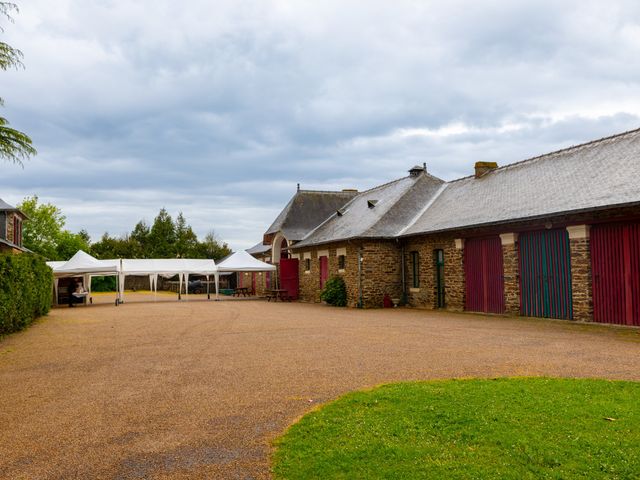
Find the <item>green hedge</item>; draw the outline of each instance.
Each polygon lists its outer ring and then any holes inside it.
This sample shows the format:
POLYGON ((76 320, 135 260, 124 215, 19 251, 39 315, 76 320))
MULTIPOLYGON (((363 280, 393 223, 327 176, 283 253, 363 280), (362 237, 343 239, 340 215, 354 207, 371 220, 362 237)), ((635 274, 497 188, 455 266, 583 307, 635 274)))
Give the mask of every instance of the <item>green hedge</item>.
POLYGON ((116 277, 114 276, 98 276, 96 277, 92 277, 91 282, 91 292, 114 292, 117 290, 116 277))
POLYGON ((34 319, 47 314, 51 306, 52 292, 52 271, 41 257, 31 254, 21 254, 17 255, 3 254, 0 257, 0 335, 18 331, 28 326, 34 319))

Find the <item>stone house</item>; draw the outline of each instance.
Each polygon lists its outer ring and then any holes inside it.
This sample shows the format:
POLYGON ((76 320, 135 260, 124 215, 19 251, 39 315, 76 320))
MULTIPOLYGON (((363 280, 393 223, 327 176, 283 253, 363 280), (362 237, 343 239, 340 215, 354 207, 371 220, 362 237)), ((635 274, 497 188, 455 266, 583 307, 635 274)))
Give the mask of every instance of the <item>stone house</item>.
POLYGON ((297 274, 298 266, 296 262, 291 262, 290 253, 291 247, 307 235, 333 212, 340 208, 357 194, 356 190, 347 189, 340 191, 325 191, 301 190, 298 185, 297 191, 264 234, 262 242, 247 250, 258 259, 276 265, 278 269, 274 274, 258 273, 237 278, 239 282, 251 282, 252 289, 261 295, 266 288, 282 287, 290 289, 290 294, 296 299, 298 295, 297 284, 297 274))
POLYGON ((357 194, 289 247, 290 257, 298 262, 299 295, 302 300, 317 302, 324 281, 332 275, 342 275, 347 286, 349 306, 381 307, 385 295, 414 307, 570 319, 640 326, 640 142, 639 129, 499 167, 495 163, 477 162, 472 176, 446 182, 427 173, 425 166, 412 168, 408 176, 357 194))
POLYGON ((27 218, 25 214, 18 209, 12 206, 0 199, 0 252, 20 253, 28 251, 23 247, 22 224, 27 218))

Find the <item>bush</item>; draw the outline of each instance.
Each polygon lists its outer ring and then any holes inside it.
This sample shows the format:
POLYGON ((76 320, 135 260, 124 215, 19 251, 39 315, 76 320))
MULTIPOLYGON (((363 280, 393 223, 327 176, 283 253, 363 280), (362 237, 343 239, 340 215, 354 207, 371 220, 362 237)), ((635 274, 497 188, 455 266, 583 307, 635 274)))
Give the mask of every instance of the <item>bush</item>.
POLYGON ((91 279, 91 290, 95 292, 114 292, 117 290, 116 285, 116 276, 98 276, 91 279))
POLYGON ((41 257, 27 253, 18 255, 4 254, 0 255, 0 335, 18 331, 28 326, 34 319, 47 314, 51 306, 53 273, 41 257))
POLYGON ((342 277, 338 276, 334 276, 327 281, 322 292, 321 293, 320 298, 328 304, 335 306, 347 306, 347 292, 345 283, 342 277))

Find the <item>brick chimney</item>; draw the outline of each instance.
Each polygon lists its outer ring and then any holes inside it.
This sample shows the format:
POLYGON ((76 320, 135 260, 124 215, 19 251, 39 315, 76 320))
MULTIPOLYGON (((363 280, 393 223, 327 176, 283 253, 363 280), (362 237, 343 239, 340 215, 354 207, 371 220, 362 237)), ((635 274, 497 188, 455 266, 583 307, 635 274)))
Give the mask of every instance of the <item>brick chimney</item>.
POLYGON ((487 173, 497 168, 498 166, 496 162, 475 162, 475 178, 479 178, 483 176, 487 173))

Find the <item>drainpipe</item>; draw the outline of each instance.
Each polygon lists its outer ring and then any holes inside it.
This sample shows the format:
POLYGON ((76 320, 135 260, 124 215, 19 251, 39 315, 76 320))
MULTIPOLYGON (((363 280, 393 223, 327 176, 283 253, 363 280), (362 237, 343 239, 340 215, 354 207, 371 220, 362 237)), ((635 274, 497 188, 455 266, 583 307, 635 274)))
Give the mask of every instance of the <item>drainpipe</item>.
POLYGON ((359 247, 358 252, 358 304, 358 308, 363 308, 363 304, 362 281, 362 247, 359 247))

